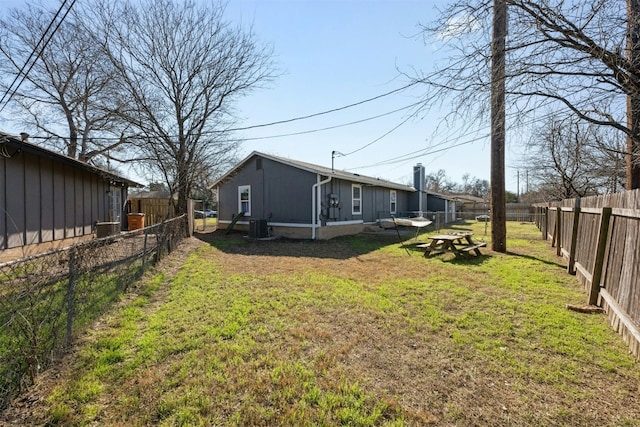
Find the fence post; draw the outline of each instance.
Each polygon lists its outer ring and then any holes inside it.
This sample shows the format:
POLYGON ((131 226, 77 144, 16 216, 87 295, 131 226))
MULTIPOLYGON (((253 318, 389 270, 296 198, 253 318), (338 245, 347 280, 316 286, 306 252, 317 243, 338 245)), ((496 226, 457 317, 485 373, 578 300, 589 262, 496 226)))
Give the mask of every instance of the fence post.
POLYGON ((142 272, 144 273, 146 269, 147 248, 147 244, 149 229, 149 227, 145 227, 143 231, 144 231, 143 251, 142 258, 142 272))
POLYGON ((605 251, 606 247, 609 226, 612 209, 611 207, 603 207, 600 222, 598 238, 592 275, 591 286, 588 302, 591 306, 597 304, 603 269, 605 251))
POLYGON ((581 210, 580 205, 580 198, 576 198, 576 205, 573 210, 574 214, 572 230, 571 240, 567 270, 568 273, 574 275, 576 274, 575 267, 575 260, 577 245, 577 238, 579 225, 580 213, 581 210))
POLYGON ((561 240, 562 236, 562 211, 561 207, 557 207, 556 214, 556 235, 555 239, 556 245, 556 252, 557 256, 561 256, 562 254, 562 250, 561 252, 562 246, 561 240))
POLYGON ((65 341, 67 346, 71 345, 73 324, 75 313, 75 289, 77 277, 76 254, 76 249, 71 249, 70 253, 69 262, 68 287, 67 290, 67 308, 66 331, 65 341))

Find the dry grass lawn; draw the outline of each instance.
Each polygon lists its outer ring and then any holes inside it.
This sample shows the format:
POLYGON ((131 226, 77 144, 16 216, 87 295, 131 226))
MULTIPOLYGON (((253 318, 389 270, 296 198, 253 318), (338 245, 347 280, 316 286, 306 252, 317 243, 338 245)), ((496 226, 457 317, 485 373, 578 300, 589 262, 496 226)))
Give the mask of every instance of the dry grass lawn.
MULTIPOLYGON (((248 241, 240 235, 204 234, 179 256, 166 261, 78 342, 76 349, 0 417, 0 423, 26 425, 297 425, 572 426, 640 426, 640 374, 638 366, 602 314, 591 315, 565 310, 565 304, 585 305, 586 295, 532 224, 509 224, 508 255, 484 249, 482 257, 456 261, 451 254, 425 259, 419 251, 402 248, 394 234, 361 235, 322 242, 298 241, 248 241)), ((472 229, 477 240, 488 241, 483 224, 460 224, 455 229, 472 229)))

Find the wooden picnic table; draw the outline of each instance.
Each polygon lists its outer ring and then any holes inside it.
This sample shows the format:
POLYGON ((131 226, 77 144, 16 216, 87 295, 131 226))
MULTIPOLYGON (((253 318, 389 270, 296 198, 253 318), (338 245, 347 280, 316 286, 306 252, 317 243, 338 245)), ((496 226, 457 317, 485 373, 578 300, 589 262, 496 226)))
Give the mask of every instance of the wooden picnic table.
POLYGON ((479 248, 482 247, 486 247, 486 242, 481 242, 477 243, 473 241, 471 237, 474 233, 466 232, 456 232, 458 233, 441 234, 439 235, 429 236, 431 243, 418 245, 419 248, 424 248, 425 252, 423 256, 428 257, 448 252, 452 252, 457 257, 466 256, 473 253, 477 256, 481 255, 479 248))

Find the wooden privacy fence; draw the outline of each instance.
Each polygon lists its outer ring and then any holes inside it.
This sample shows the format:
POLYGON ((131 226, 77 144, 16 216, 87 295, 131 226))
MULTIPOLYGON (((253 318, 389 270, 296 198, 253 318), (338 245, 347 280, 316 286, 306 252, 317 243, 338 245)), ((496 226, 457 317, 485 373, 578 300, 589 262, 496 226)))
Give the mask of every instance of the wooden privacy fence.
POLYGON ((147 226, 161 223, 175 216, 175 212, 168 198, 164 199, 158 198, 130 198, 129 203, 130 213, 145 213, 145 223, 147 226))
POLYGON ((623 193, 577 199, 567 199, 553 205, 535 205, 536 213, 536 222, 545 239, 550 239, 558 254, 567 260, 567 269, 570 274, 577 274, 588 293, 588 303, 600 306, 605 310, 614 329, 620 333, 634 355, 640 358, 640 190, 633 190, 623 193))

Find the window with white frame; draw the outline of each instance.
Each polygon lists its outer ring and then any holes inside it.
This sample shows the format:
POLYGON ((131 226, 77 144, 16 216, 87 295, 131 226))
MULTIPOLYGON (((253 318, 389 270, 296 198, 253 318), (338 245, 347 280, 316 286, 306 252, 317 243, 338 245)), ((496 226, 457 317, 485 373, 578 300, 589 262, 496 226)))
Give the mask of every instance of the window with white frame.
POLYGON ((352 215, 362 215, 361 205, 362 191, 361 185, 357 184, 352 184, 352 215))
POLYGON ((397 204, 397 197, 396 190, 390 190, 390 213, 392 214, 396 214, 397 204))
POLYGON ((251 216, 251 186, 249 185, 238 186, 238 208, 239 212, 244 212, 244 216, 251 216))
POLYGON ((108 190, 107 189, 108 197, 109 221, 116 222, 120 222, 121 218, 122 206, 122 196, 121 187, 114 186, 110 186, 108 190))

